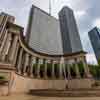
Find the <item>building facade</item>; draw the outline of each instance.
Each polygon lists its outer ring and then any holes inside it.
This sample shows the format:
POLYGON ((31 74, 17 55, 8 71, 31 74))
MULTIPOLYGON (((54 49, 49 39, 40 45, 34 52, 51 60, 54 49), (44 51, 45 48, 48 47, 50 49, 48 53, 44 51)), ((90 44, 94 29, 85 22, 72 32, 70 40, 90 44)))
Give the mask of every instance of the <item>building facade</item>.
POLYGON ((88 32, 91 43, 96 57, 96 58, 98 62, 100 59, 100 32, 98 28, 96 27, 94 28, 90 31, 88 32))

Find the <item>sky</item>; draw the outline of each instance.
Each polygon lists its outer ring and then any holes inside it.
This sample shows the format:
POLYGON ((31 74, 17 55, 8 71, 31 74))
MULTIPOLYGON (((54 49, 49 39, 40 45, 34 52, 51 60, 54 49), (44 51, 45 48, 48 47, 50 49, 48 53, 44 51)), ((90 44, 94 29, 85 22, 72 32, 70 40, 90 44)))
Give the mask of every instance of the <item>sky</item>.
MULTIPOLYGON (((60 11, 63 6, 68 6, 73 9, 75 16, 79 31, 81 39, 81 40, 84 50, 88 52, 87 59, 88 62, 91 63, 96 63, 96 58, 95 60, 94 52, 91 45, 88 35, 88 31, 89 31, 96 26, 100 27, 100 15, 99 11, 100 7, 100 0, 51 0, 52 9, 51 13, 54 17, 58 18, 58 15, 57 15, 59 11, 60 11)), ((47 12, 49 12, 49 0, 0 0, 0 12, 2 12, 2 11, 12 15, 15 16, 16 20, 16 22, 15 23, 22 26, 26 29, 28 21, 29 13, 32 3, 33 4, 47 12)))

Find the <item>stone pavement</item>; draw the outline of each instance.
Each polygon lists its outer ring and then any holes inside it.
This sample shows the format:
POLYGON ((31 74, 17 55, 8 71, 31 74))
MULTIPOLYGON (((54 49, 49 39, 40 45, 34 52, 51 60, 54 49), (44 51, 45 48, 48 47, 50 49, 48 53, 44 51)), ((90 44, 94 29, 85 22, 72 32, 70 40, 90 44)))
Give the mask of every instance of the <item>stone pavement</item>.
POLYGON ((6 97, 1 96, 0 99, 1 100, 100 100, 100 97, 48 97, 34 96, 21 94, 16 94, 18 95, 4 96, 6 97))

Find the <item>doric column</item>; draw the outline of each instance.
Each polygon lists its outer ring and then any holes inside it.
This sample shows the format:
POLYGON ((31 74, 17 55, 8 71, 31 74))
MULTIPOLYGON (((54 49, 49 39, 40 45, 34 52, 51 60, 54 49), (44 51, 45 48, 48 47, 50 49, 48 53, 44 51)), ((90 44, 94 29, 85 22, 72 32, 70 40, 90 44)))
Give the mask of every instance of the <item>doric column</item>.
POLYGON ((20 45, 21 44, 17 43, 16 48, 16 50, 14 56, 13 65, 16 65, 18 52, 20 45))
POLYGON ((17 68, 19 75, 21 72, 22 60, 23 48, 21 48, 20 51, 18 59, 18 63, 17 68))
POLYGON ((40 68, 42 61, 42 59, 40 59, 38 60, 37 69, 37 77, 40 78, 40 68))
POLYGON ((64 62, 63 67, 63 69, 62 67, 64 75, 64 79, 68 80, 67 79, 66 74, 66 64, 64 62))
POLYGON ((25 61, 23 70, 23 74, 26 75, 27 75, 26 72, 26 68, 29 64, 29 54, 27 53, 25 53, 25 61))
POLYGON ((35 62, 35 57, 31 56, 30 59, 30 76, 33 77, 33 66, 35 62))
POLYGON ((67 64, 67 68, 68 74, 68 79, 71 79, 71 70, 70 69, 71 65, 69 64, 67 64))
POLYGON ((52 78, 55 78, 55 64, 53 60, 51 61, 52 67, 52 78))
POLYGON ((9 61, 12 62, 13 62, 15 51, 16 53, 16 48, 18 40, 18 36, 16 35, 15 34, 13 41, 9 55, 9 61))
POLYGON ((2 61, 5 61, 5 59, 8 54, 10 47, 12 38, 11 37, 11 33, 8 33, 8 37, 5 45, 4 48, 2 55, 2 61))
POLYGON ((65 58, 61 57, 59 65, 59 77, 62 78, 63 78, 63 66, 65 62, 64 63, 64 59, 65 58))
POLYGON ((8 18, 8 16, 4 16, 3 19, 5 21, 2 21, 0 32, 0 41, 1 39, 2 35, 4 31, 8 18))
POLYGON ((47 70, 48 60, 44 59, 44 77, 46 80, 48 76, 47 75, 47 70))
POLYGON ((7 35, 8 31, 6 29, 5 35, 0 48, 0 56, 1 54, 1 53, 5 45, 7 39, 8 33, 7 35))
MULTIPOLYGON (((34 74, 37 74, 36 69, 37 71, 36 66, 37 68, 36 64, 37 62, 36 61, 36 57, 33 57, 33 64, 34 74), (35 66, 34 67, 34 65, 35 65, 35 66)), ((33 74, 33 76, 34 76, 34 75, 33 74)))
POLYGON ((80 78, 81 77, 80 74, 79 70, 78 63, 77 59, 75 59, 75 68, 76 74, 76 78, 80 78))
POLYGON ((89 68, 87 64, 85 56, 83 58, 82 56, 82 61, 84 69, 85 75, 87 78, 91 78, 92 76, 90 73, 89 68))
POLYGON ((62 78, 63 78, 63 72, 62 67, 63 69, 63 63, 58 63, 59 65, 59 77, 62 78))

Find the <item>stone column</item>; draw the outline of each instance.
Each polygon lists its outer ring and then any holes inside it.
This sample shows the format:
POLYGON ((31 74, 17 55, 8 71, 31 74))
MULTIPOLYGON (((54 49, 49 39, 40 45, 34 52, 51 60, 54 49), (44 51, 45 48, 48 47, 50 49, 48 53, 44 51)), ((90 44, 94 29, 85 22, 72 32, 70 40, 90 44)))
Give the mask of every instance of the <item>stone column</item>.
POLYGON ((37 68, 37 77, 40 78, 40 72, 41 60, 43 59, 39 59, 38 61, 37 68))
POLYGON ((11 33, 8 33, 8 37, 6 41, 6 45, 5 43, 4 49, 2 55, 2 61, 5 61, 6 57, 8 54, 10 47, 12 38, 11 37, 11 33))
POLYGON ((0 31, 0 41, 2 36, 2 35, 4 31, 8 18, 8 16, 5 17, 4 15, 4 19, 3 17, 4 21, 2 21, 1 27, 2 27, 0 31))
MULTIPOLYGON (((33 62, 34 74, 37 74, 36 69, 37 71, 36 66, 36 57, 33 57, 33 62), (34 65, 35 65, 35 66, 34 67, 34 65)), ((33 76, 34 76, 34 75, 33 74, 33 76)))
POLYGON ((65 70, 64 66, 65 62, 65 61, 64 57, 61 57, 60 62, 59 70, 60 78, 63 78, 63 73, 65 70))
POLYGON ((25 53, 25 61, 23 70, 23 74, 26 76, 27 75, 26 70, 26 68, 29 64, 29 54, 27 53, 25 53))
POLYGON ((62 69, 63 67, 63 63, 58 63, 59 65, 59 77, 62 78, 63 78, 63 73, 62 69))
POLYGON ((75 59, 75 68, 76 74, 76 78, 80 78, 81 77, 80 74, 79 70, 78 63, 77 59, 75 59))
POLYGON ((16 35, 15 34, 13 41, 10 52, 9 57, 9 61, 12 62, 13 62, 14 58, 14 55, 16 51, 16 48, 18 40, 18 36, 16 35))
POLYGON ((20 51, 19 55, 18 60, 17 70, 20 75, 21 73, 22 60, 23 48, 21 48, 20 51))
POLYGON ((44 59, 44 77, 46 80, 48 76, 47 75, 47 68, 48 60, 44 59))
POLYGON ((90 78, 93 76, 90 74, 89 68, 87 64, 85 56, 83 56, 82 58, 83 68, 84 66, 85 77, 90 78))
POLYGON ((67 79, 66 74, 66 64, 64 62, 63 67, 63 69, 62 67, 64 75, 64 79, 68 80, 67 79))
POLYGON ((55 64, 53 60, 51 61, 52 65, 52 78, 55 78, 55 69, 54 71, 55 64))
POLYGON ((35 61, 35 57, 31 56, 30 59, 30 76, 33 77, 33 66, 35 61))
POLYGON ((8 34, 6 33, 8 33, 7 29, 3 40, 0 48, 0 54, 1 56, 1 52, 2 52, 6 42, 8 34))
POLYGON ((18 52, 20 45, 21 44, 17 43, 16 48, 15 55, 14 53, 14 58, 13 65, 16 65, 17 58, 18 52))
POLYGON ((68 64, 67 65, 68 76, 68 79, 72 79, 71 78, 70 66, 72 65, 68 64))

